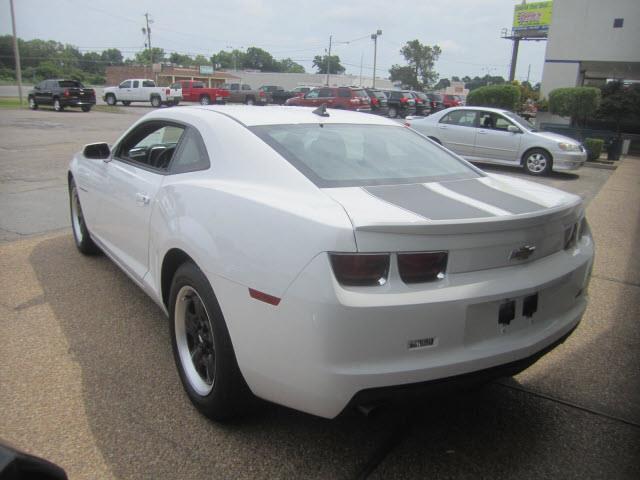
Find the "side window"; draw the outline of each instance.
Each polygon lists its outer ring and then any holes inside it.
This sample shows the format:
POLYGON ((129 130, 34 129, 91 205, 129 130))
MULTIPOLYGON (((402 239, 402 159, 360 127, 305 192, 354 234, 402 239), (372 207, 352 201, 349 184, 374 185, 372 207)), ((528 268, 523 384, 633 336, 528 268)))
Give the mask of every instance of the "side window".
POLYGON ((131 88, 131 82, 132 81, 128 80, 123 82, 118 86, 121 88, 131 88))
POLYGON ((170 173, 175 174, 203 170, 209 168, 210 164, 209 157, 203 141, 198 131, 194 128, 189 128, 185 133, 181 141, 179 149, 170 167, 170 173))
POLYGON ((143 80, 142 85, 144 87, 155 87, 155 82, 148 80, 143 80))
POLYGON ((249 85, 245 84, 242 85, 242 90, 251 90, 251 87, 249 85))
POLYGON ((240 89, 240 85, 238 84, 230 84, 229 89, 233 91, 236 91, 240 89))
POLYGON ((315 99, 319 97, 319 90, 312 90, 305 95, 305 98, 311 99, 315 99))
POLYGON ((184 130, 183 126, 156 121, 143 124, 138 127, 125 138, 120 145, 117 150, 116 156, 120 159, 163 171, 167 170, 169 166, 184 130))
POLYGON ((169 87, 172 89, 182 89, 182 84, 180 82, 176 82, 169 87))
POLYGON ((139 88, 139 81, 135 80, 134 82, 133 80, 133 84, 132 88, 139 88))
POLYGON ((38 83, 38 87, 41 91, 42 90, 46 89, 47 83, 47 81, 43 81, 42 83, 41 81, 39 85, 38 83))
POLYGON ((328 97, 332 97, 332 93, 331 89, 327 88, 322 88, 320 89, 319 90, 318 97, 324 98, 328 97))
POLYGON ((462 126, 469 127, 475 127, 475 122, 476 112, 472 110, 456 110, 444 116, 440 121, 440 123, 444 123, 452 125, 462 126))
POLYGON ((480 128, 491 129, 501 131, 508 131, 508 127, 514 124, 508 120, 504 117, 495 113, 491 112, 481 112, 479 124, 480 128))
POLYGON ((348 89, 338 89, 338 97, 349 98, 351 97, 351 91, 348 89))

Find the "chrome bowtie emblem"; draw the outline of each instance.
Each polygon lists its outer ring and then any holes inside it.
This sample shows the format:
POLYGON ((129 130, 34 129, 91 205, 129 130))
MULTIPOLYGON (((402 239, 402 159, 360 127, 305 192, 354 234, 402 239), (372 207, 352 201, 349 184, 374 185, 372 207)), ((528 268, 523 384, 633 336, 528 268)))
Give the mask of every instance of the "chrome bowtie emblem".
POLYGON ((521 247, 512 251, 510 257, 511 260, 516 259, 521 260, 525 260, 531 256, 535 251, 537 247, 530 245, 525 245, 521 247))

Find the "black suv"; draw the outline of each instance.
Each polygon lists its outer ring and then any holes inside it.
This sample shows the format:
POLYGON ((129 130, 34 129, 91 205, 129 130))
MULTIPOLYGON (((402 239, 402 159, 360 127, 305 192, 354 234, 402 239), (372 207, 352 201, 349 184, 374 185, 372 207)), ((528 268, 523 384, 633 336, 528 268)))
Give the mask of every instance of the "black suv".
POLYGON ((431 113, 431 103, 429 97, 425 93, 417 91, 410 92, 413 94, 416 102, 416 115, 426 116, 431 113))
POLYGON ((370 98, 371 109, 371 113, 377 114, 385 116, 388 114, 388 103, 387 98, 384 92, 377 89, 368 88, 364 89, 370 98))
POLYGON ((389 111, 388 115, 392 118, 400 117, 404 117, 415 114, 416 109, 415 100, 412 93, 407 91, 389 90, 384 92, 387 97, 389 111))
POLYGON ((431 114, 441 110, 445 108, 442 97, 440 94, 433 92, 427 92, 425 95, 429 98, 431 107, 431 114))
POLYGON ((28 94, 28 98, 29 108, 35 110, 41 105, 52 105, 55 111, 61 111, 66 107, 79 107, 85 112, 89 112, 96 103, 95 91, 89 88, 85 88, 80 82, 73 80, 55 79, 51 79, 38 83, 28 94))

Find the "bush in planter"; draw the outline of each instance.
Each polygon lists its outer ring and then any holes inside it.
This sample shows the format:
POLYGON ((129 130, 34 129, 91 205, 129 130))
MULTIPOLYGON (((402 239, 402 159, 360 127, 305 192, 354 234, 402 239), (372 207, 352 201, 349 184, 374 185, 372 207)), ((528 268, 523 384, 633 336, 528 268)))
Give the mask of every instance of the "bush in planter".
POLYGON ((593 117, 598 109, 600 102, 600 89, 593 87, 568 87, 555 89, 549 93, 549 111, 553 114, 572 118, 572 125, 584 125, 588 117, 593 117))
POLYGON ((469 93, 466 100, 466 104, 472 106, 483 106, 507 109, 508 110, 517 111, 519 106, 521 93, 519 87, 514 85, 491 85, 478 88, 469 93))
POLYGON ((584 145, 587 150, 588 154, 588 160, 593 161, 598 160, 602 152, 604 144, 604 140, 595 138, 585 138, 584 145))

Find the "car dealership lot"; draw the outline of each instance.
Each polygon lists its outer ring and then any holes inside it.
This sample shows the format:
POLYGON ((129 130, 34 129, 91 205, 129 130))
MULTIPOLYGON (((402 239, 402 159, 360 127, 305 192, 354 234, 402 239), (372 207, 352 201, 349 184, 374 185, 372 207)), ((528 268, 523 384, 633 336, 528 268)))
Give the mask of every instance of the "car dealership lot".
MULTIPOLYGON (((603 189, 588 211, 598 247, 596 268, 590 291, 592 300, 581 326, 566 343, 518 377, 410 410, 383 410, 369 419, 354 413, 330 422, 280 407, 264 405, 248 420, 221 427, 200 416, 185 397, 173 363, 166 320, 158 308, 104 256, 85 258, 76 252, 68 227, 66 168, 71 155, 87 142, 115 140, 147 107, 127 107, 122 114, 5 110, 0 113, 0 268, 0 320, 5 342, 0 350, 0 438, 61 464, 73 478, 253 478, 257 477, 350 478, 366 473, 378 478, 450 478, 637 477, 640 436, 637 317, 640 296, 638 260, 631 255, 640 235, 638 160, 627 160, 603 190, 611 171, 584 168, 575 174, 555 174, 537 181, 576 193, 591 201, 603 189)), ((491 172, 530 178, 518 170, 488 167, 491 172)))

